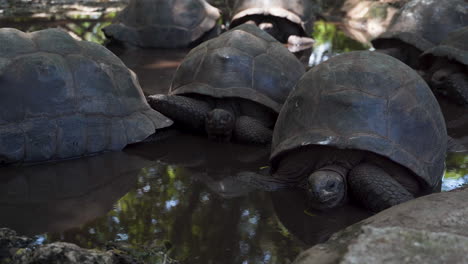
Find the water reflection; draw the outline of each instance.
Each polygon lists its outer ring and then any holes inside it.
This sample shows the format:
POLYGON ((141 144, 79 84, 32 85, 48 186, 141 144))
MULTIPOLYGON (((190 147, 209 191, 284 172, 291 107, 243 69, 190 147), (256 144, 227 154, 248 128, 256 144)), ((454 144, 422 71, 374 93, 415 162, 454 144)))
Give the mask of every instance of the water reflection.
MULTIPOLYGON (((127 149, 125 153, 120 152, 107 154, 96 157, 26 168, 7 168, 0 170, 0 209, 2 213, 0 226, 8 226, 24 234, 38 234, 37 243, 52 241, 63 241, 72 242, 84 247, 106 247, 111 242, 126 243, 145 252, 155 249, 164 251, 170 257, 184 263, 288 263, 302 250, 315 243, 324 241, 333 232, 364 217, 367 213, 358 208, 346 207, 326 214, 304 211, 304 200, 301 193, 294 190, 275 193, 264 193, 236 181, 235 175, 246 172, 266 174, 269 148, 215 143, 196 136, 179 134, 157 143, 138 145, 127 149)), ((113 49, 130 68, 136 72, 146 94, 167 93, 175 70, 188 50, 121 50, 113 49)), ((69 31, 81 38, 102 43, 103 39, 99 29, 109 22, 113 14, 107 16, 45 19, 8 21, 0 19, 0 26, 11 26, 28 31, 54 26, 67 27, 69 31)), ((316 42, 313 62, 317 63, 334 54, 367 47, 349 40, 334 24, 319 22, 316 26, 315 36, 316 42)), ((449 134, 468 147, 468 111, 440 99, 449 134)), ((455 153, 447 157, 447 170, 443 189, 448 190, 468 181, 468 153, 455 153)), ((155 260, 154 256, 148 253, 147 260, 155 260)))
POLYGON ((137 73, 140 84, 146 94, 167 94, 175 72, 177 68, 189 51, 188 49, 168 49, 164 50, 158 49, 143 50, 137 49, 122 49, 122 47, 110 47, 111 51, 118 55, 127 66, 135 72, 137 73))
POLYGON ((0 209, 2 216, 0 220, 0 226, 7 226, 22 234, 29 235, 34 235, 46 232, 59 232, 80 226, 89 221, 106 214, 117 200, 130 190, 133 185, 140 169, 150 164, 150 162, 138 157, 121 152, 112 152, 93 157, 89 157, 55 163, 38 165, 26 167, 19 167, 1 168, 0 173, 0 209))
POLYGON ((261 172, 268 159, 268 148, 227 144, 217 144, 200 137, 184 135, 176 135, 157 143, 136 145, 125 151, 131 155, 138 155, 146 159, 155 159, 153 165, 143 168, 136 180, 136 186, 116 203, 113 209, 105 216, 100 217, 77 228, 46 235, 48 241, 62 240, 72 242, 84 247, 105 247, 109 241, 123 241, 137 248, 148 247, 155 244, 169 243, 171 247, 168 256, 183 263, 241 263, 245 261, 249 263, 285 263, 292 260, 306 245, 289 234, 281 233, 269 193, 255 191, 250 187, 243 188, 241 183, 233 180, 236 173, 244 171, 261 172))
POLYGON ((327 212, 323 212, 310 209, 307 209, 306 194, 304 191, 296 190, 282 190, 284 191, 274 192, 271 195, 274 208, 277 216, 288 232, 293 234, 306 244, 313 245, 325 242, 334 233, 365 218, 371 216, 371 212, 350 204, 327 212))

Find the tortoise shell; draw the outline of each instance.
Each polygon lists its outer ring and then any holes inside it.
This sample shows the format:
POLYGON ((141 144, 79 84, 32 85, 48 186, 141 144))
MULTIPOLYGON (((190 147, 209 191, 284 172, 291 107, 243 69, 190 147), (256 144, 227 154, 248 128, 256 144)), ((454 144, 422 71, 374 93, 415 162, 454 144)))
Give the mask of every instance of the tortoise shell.
POLYGON ((421 65, 431 66, 434 57, 445 57, 451 60, 454 60, 464 65, 468 65, 468 26, 453 32, 448 35, 447 39, 443 41, 437 46, 428 50, 421 55, 421 65))
POLYGON ((393 18, 387 31, 372 41, 373 47, 379 48, 388 41, 394 40, 401 41, 415 47, 420 50, 424 51, 440 43, 446 37, 448 33, 457 29, 468 25, 468 3, 463 0, 412 0, 404 5, 393 18))
POLYGON ((237 26, 236 21, 244 17, 254 15, 265 15, 285 18, 294 23, 300 25, 303 30, 303 34, 304 36, 312 34, 313 26, 315 19, 313 2, 308 0, 273 0, 269 1, 259 0, 238 0, 236 1, 232 1, 232 11, 233 15, 231 21, 232 26, 237 26))
POLYGON ((215 27, 216 21, 220 16, 219 10, 209 4, 204 0, 132 0, 129 4, 115 19, 115 23, 102 29, 107 37, 135 46, 154 48, 163 48, 186 47, 190 44, 198 39, 205 33, 215 27))
POLYGON ((135 74, 125 66, 121 60, 105 48, 95 43, 75 40, 64 31, 57 29, 50 29, 27 33, 11 28, 2 28, 0 34, 0 102, 5 110, 0 112, 0 157, 9 161, 38 161, 67 158, 109 150, 118 150, 131 143, 139 142, 154 133, 156 129, 171 125, 172 121, 150 108, 146 101, 135 74))
POLYGON ((340 149, 355 149, 373 152, 389 159, 409 169, 426 183, 428 187, 434 188, 442 177, 447 146, 447 134, 444 119, 439 106, 430 89, 421 77, 407 65, 390 56, 374 52, 364 51, 356 51, 336 56, 308 71, 301 79, 285 103, 278 118, 273 135, 271 162, 274 170, 279 159, 288 152, 301 147, 318 145, 334 147, 340 149))
POLYGON ((257 103, 279 113, 281 106, 296 83, 305 71, 301 62, 280 43, 272 37, 254 25, 244 24, 225 33, 214 39, 205 42, 190 51, 177 70, 170 88, 170 94, 179 95, 199 94, 219 98, 243 98, 257 103))

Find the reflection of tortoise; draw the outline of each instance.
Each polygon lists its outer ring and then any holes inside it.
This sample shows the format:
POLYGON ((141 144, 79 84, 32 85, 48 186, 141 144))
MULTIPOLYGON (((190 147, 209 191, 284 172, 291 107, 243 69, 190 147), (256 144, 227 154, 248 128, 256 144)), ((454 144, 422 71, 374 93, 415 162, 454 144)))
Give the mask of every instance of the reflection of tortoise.
POLYGON ((318 209, 335 207, 345 203, 348 193, 369 209, 378 211, 438 189, 443 174, 445 155, 447 147, 447 137, 444 119, 438 104, 427 85, 417 73, 401 62, 389 56, 374 52, 363 51, 346 53, 335 57, 313 68, 305 74, 287 100, 278 118, 273 137, 271 160, 274 178, 266 179, 267 183, 277 181, 283 185, 300 183, 307 187, 312 206, 318 209))
POLYGON ((0 100, 4 110, 0 112, 0 157, 4 162, 27 161, 38 161, 67 158, 109 150, 118 150, 131 143, 139 142, 154 133, 156 129, 169 126, 172 122, 165 117, 150 108, 146 102, 136 77, 116 56, 102 46, 91 42, 77 41, 61 30, 50 29, 29 33, 24 33, 15 29, 2 28, 0 32, 0 100))
POLYGON ((185 128, 197 131, 205 131, 210 138, 228 141, 233 135, 237 141, 263 143, 271 141, 272 129, 282 104, 304 71, 302 64, 284 47, 273 38, 255 26, 244 24, 200 45, 192 50, 186 57, 176 72, 169 95, 154 95, 149 97, 148 101, 152 107, 168 116, 185 128))
POLYGON ((3 213, 0 219, 0 225, 9 227, 23 234, 32 235, 48 232, 60 232, 79 227, 91 221, 108 213, 114 204, 132 188, 136 185, 142 168, 155 164, 154 163, 136 156, 120 151, 106 153, 99 155, 68 160, 56 163, 48 163, 31 166, 2 168, 0 183, 0 209, 3 213), (69 210, 75 207, 79 210, 69 210), (41 217, 36 216, 40 212, 41 217))
POLYGON ((113 24, 103 29, 106 36, 114 40, 135 46, 153 48, 167 48, 186 47, 202 38, 204 34, 212 30, 215 36, 217 30, 216 21, 220 15, 219 10, 209 4, 204 0, 132 0, 129 4, 118 16, 113 24))
POLYGON ((436 0, 412 0, 406 4, 394 17, 387 31, 372 41, 373 46, 378 50, 393 56, 399 59, 414 68, 418 68, 418 57, 421 53, 438 44, 446 37, 448 33, 457 29, 468 25, 468 3, 464 0, 448 0, 444 1, 436 0))
POLYGON ((270 193, 272 203, 276 216, 287 230, 297 238, 309 246, 325 242, 329 239, 331 235, 345 228, 350 225, 355 223, 370 216, 371 212, 353 204, 348 204, 341 207, 325 211, 315 210, 308 208, 306 192, 295 189, 285 189, 270 193))
POLYGON ((426 79, 431 87, 433 89, 446 95, 461 104, 468 105, 468 26, 449 34, 448 38, 439 45, 426 51, 420 58, 422 69, 426 71, 426 79))
MULTIPOLYGON (((315 14, 313 8, 313 2, 308 0, 273 0, 269 1, 257 0, 231 0, 229 5, 231 5, 233 15, 230 26, 232 28, 244 23, 250 23, 256 25, 273 36, 279 41, 284 43, 288 42, 288 36, 309 37, 312 32, 315 19, 315 14)), ((306 38, 302 41, 308 41, 306 38)))

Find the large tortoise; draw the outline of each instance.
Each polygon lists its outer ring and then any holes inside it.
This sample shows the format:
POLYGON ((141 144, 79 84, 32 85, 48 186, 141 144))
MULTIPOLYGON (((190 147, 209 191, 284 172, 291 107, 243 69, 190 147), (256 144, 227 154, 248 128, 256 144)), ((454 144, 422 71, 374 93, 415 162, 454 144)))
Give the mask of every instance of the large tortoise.
POLYGON ((129 4, 115 19, 115 23, 104 28, 103 31, 108 38, 134 46, 146 48, 176 48, 187 47, 195 43, 205 36, 218 34, 217 20, 220 16, 219 10, 209 4, 204 0, 131 0, 129 4))
POLYGON ((468 25, 468 3, 464 0, 412 0, 404 5, 393 18, 391 23, 386 32, 382 34, 377 38, 372 41, 373 46, 380 51, 399 59, 413 68, 418 68, 418 58, 420 54, 438 44, 445 39, 448 33, 468 25))
POLYGON ((468 26, 449 34, 446 40, 445 40, 437 46, 428 50, 422 54, 420 60, 421 68, 425 73, 426 80, 433 90, 437 91, 450 97, 460 104, 468 106, 468 26))
POLYGON ((348 194, 369 209, 373 211, 378 211, 438 189, 443 175, 447 145, 447 134, 444 119, 436 99, 423 79, 408 66, 388 55, 366 51, 356 51, 336 56, 313 68, 306 73, 286 101, 280 114, 274 132, 270 160, 274 177, 263 179, 252 179, 261 182, 270 188, 276 188, 299 185, 306 188, 313 208, 322 209, 337 207, 347 200, 348 194))
POLYGON ((216 38, 203 43, 190 51, 176 72, 168 95, 154 95, 148 97, 148 101, 153 108, 168 116, 184 128, 196 131, 206 132, 210 138, 222 141, 229 141, 233 135, 236 140, 243 142, 260 143, 270 142, 273 126, 283 103, 294 86, 304 72, 304 67, 290 52, 272 37, 257 27, 252 25, 244 24, 227 32, 216 38))
POLYGON ((230 29, 244 23, 250 23, 258 26, 273 36, 279 41, 283 43, 298 44, 305 44, 309 43, 313 40, 309 38, 312 32, 315 19, 315 12, 313 2, 308 0, 274 0, 270 1, 256 0, 231 0, 232 16, 230 24, 230 29), (296 36, 291 39, 290 36, 296 36))
POLYGON ((4 110, 0 112, 0 158, 3 163, 18 162, 34 162, 75 157, 107 150, 119 150, 128 144, 138 142, 155 133, 155 130, 172 125, 171 121, 148 106, 135 74, 124 65, 122 61, 105 48, 95 43, 74 40, 70 35, 60 29, 49 29, 28 33, 10 28, 1 28, 0 34, 0 101, 4 110))

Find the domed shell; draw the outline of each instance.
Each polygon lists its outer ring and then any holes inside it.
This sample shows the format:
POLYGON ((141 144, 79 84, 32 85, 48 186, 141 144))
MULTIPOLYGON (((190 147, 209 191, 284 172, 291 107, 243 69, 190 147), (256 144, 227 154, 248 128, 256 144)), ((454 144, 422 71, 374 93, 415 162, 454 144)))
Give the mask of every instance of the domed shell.
POLYGON ((121 60, 102 46, 94 43, 75 40, 62 30, 50 29, 27 33, 11 28, 2 28, 0 33, 0 103, 4 109, 0 113, 0 157, 10 162, 19 161, 38 161, 67 158, 109 150, 118 150, 131 143, 139 142, 154 133, 156 129, 171 125, 172 121, 150 108, 145 99, 135 74, 125 66, 121 60))
POLYGON ((430 48, 444 40, 448 33, 457 29, 468 25, 468 3, 464 0, 412 0, 404 5, 394 17, 387 31, 372 41, 373 47, 378 48, 386 42, 390 40, 397 40, 411 45, 422 51, 424 51, 430 48))
POLYGON ((277 121, 273 136, 271 160, 274 169, 278 159, 287 152, 305 146, 322 145, 335 147, 341 149, 356 149, 368 151, 384 156, 408 168, 425 181, 429 187, 434 187, 443 176, 445 156, 447 145, 447 136, 445 124, 440 108, 430 89, 420 76, 407 65, 387 55, 366 51, 356 51, 337 56, 313 68, 306 73, 286 101, 277 121))
POLYGON ((190 51, 177 70, 170 88, 170 94, 199 94, 211 96, 217 98, 241 98, 253 101, 265 106, 279 113, 281 106, 296 83, 305 71, 300 61, 281 44, 268 34, 255 26, 244 24, 229 31, 214 39, 205 42, 190 51))
POLYGON ((315 11, 313 1, 305 0, 272 0, 268 1, 260 0, 237 0, 233 2, 232 11, 233 17, 232 15, 231 23, 236 26, 236 20, 237 20, 246 16, 257 15, 266 15, 285 18, 292 22, 301 26, 303 30, 303 35, 309 35, 313 30, 313 25, 316 18, 315 15, 315 11))
POLYGON ((216 21, 220 16, 219 10, 209 4, 204 0, 132 0, 129 4, 117 17, 114 24, 104 28, 103 30, 107 37, 136 46, 155 48, 165 48, 186 47, 216 25, 216 21))
POLYGON ((421 65, 428 67, 432 64, 432 60, 436 57, 445 57, 449 59, 454 60, 464 65, 468 65, 468 26, 451 33, 450 33, 446 40, 445 40, 439 45, 433 48, 428 50, 421 55, 421 65))

